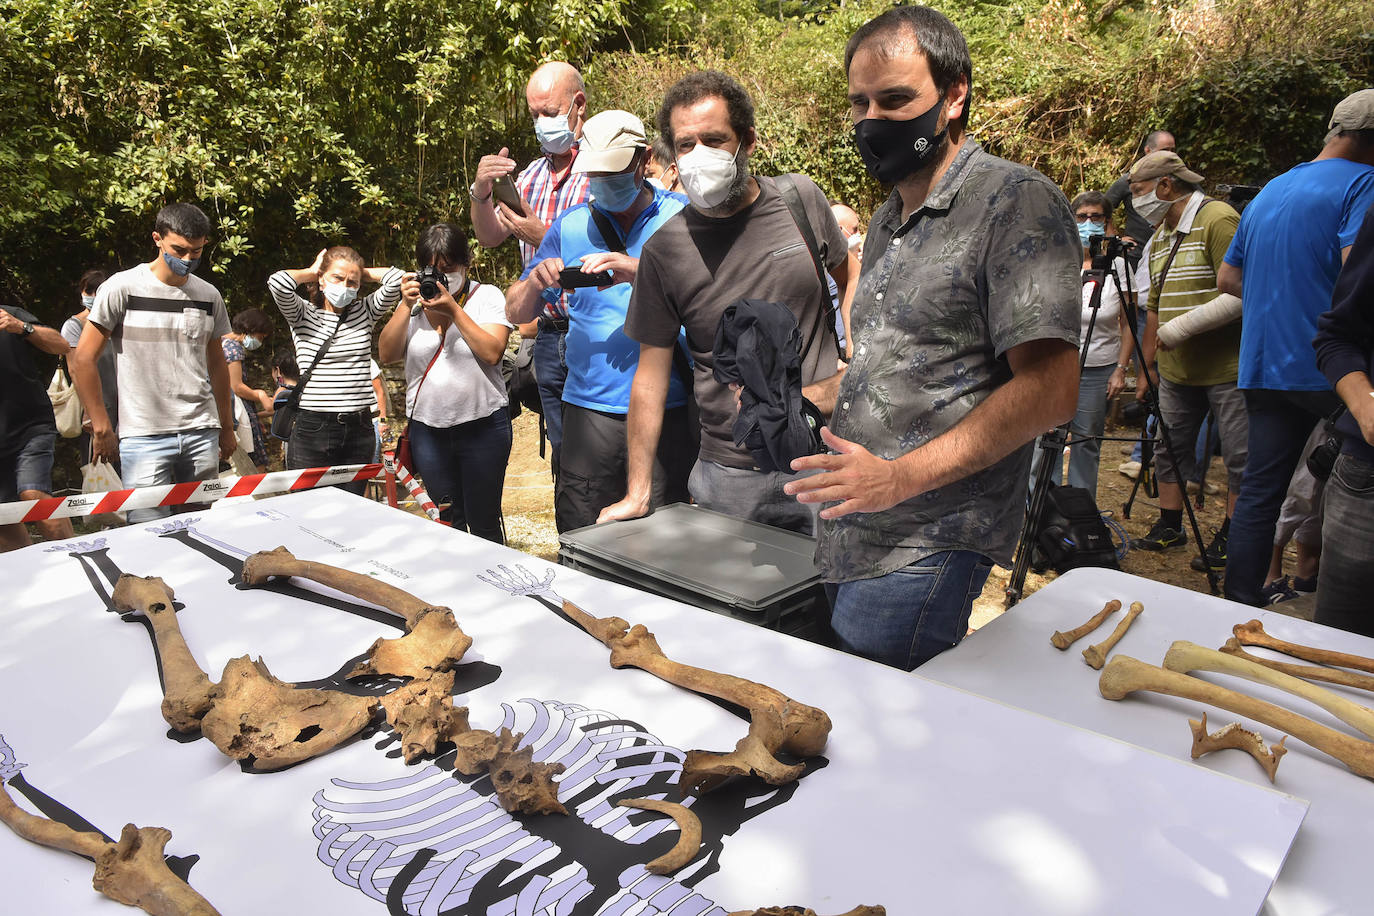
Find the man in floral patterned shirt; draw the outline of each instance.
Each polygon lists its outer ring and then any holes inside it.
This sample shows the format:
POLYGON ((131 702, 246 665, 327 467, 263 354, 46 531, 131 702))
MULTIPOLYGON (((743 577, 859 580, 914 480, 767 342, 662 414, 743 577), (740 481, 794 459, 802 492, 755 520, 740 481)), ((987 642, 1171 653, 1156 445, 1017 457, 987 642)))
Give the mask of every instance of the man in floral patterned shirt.
POLYGON ((871 175, 896 187, 870 224, 852 316, 854 359, 840 386, 831 426, 823 435, 833 454, 802 457, 792 467, 823 472, 791 482, 786 489, 804 503, 825 502, 816 558, 833 600, 833 625, 844 649, 909 670, 958 643, 993 562, 1009 565, 1023 513, 1032 439, 1073 415, 1077 396, 1081 248, 1072 213, 1062 193, 1039 172, 990 156, 965 134, 972 66, 964 37, 944 15, 925 7, 896 7, 859 28, 846 48, 850 108, 860 153, 871 175))

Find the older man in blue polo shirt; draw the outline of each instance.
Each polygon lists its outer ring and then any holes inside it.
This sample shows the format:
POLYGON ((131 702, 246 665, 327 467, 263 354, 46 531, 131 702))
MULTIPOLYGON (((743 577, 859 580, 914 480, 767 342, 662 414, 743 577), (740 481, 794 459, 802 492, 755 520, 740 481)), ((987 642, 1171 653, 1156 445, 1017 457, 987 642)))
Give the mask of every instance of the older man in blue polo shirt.
POLYGON ((1306 441, 1315 424, 1340 403, 1319 368, 1311 346, 1319 316, 1330 307, 1336 279, 1374 199, 1374 88, 1354 93, 1336 106, 1321 154, 1270 181, 1246 209, 1218 275, 1218 289, 1241 298, 1243 311, 1238 386, 1244 393, 1249 426, 1248 457, 1224 556, 1208 558, 1225 564, 1225 597, 1259 606, 1280 507, 1306 441))
MULTIPOLYGON (((517 324, 531 319, 542 303, 555 301, 565 287, 573 286, 567 300, 570 323, 564 352, 568 375, 563 391, 563 442, 555 498, 555 522, 561 532, 595 523, 599 509, 624 498, 626 485, 626 415, 629 409, 631 383, 639 360, 639 345, 626 336, 623 327, 644 241, 688 203, 684 196, 667 192, 645 181, 651 155, 642 122, 629 112, 610 110, 588 119, 583 128, 581 150, 573 168, 589 177, 591 202, 567 209, 553 222, 521 278, 507 293, 507 318, 517 324), (602 285, 580 279, 605 271, 611 275, 602 285), (560 277, 569 267, 580 275, 575 282, 560 277)), ((686 500, 686 477, 696 457, 687 417, 686 371, 672 374, 654 478, 652 506, 686 500)))

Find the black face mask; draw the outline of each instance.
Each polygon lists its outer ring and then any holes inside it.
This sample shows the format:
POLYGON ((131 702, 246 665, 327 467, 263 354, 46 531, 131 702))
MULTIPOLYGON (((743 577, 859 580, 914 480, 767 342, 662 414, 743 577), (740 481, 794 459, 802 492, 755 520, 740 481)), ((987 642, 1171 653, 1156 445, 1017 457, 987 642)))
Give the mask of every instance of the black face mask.
POLYGON ((947 128, 937 130, 943 95, 925 113, 908 120, 863 119, 854 125, 854 139, 860 155, 869 174, 884 184, 893 184, 907 177, 928 163, 936 154, 947 128))

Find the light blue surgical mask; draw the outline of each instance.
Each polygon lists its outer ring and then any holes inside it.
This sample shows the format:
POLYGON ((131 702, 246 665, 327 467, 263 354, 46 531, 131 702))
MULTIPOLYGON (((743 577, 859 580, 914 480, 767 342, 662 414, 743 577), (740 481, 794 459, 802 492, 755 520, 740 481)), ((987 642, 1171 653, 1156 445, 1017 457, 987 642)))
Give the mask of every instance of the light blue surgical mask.
POLYGON ((634 171, 604 177, 589 177, 589 186, 592 199, 602 210, 614 213, 621 213, 631 208, 640 194, 641 186, 634 171))
POLYGON ((560 155, 572 147, 576 138, 569 124, 570 115, 573 105, 570 104, 568 111, 555 117, 539 116, 535 118, 535 132, 543 151, 553 155, 560 155))
POLYGON ((258 338, 253 336, 245 336, 243 343, 245 350, 251 351, 259 349, 262 345, 262 341, 258 338))
POLYGON ((82 295, 81 298, 82 305, 84 309, 89 309, 93 307, 95 297, 92 295, 82 295))
POLYGON ((1077 223, 1080 237, 1083 248, 1088 248, 1090 243, 1090 237, 1096 235, 1105 235, 1105 222, 1100 222, 1089 220, 1084 220, 1077 223))
POLYGON ((175 275, 183 277, 188 275, 197 268, 200 262, 201 258, 183 259, 174 257, 163 252, 161 256, 169 268, 175 275))

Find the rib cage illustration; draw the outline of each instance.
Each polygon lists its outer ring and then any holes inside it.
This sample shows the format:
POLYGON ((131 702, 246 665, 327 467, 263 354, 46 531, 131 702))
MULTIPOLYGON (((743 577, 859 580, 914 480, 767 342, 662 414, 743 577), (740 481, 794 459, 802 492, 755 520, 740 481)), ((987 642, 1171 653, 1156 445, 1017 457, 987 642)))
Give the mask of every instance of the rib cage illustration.
MULTIPOLYGON (((469 903, 478 884, 500 863, 512 871, 502 886, 513 888, 506 897, 484 911, 494 916, 568 916, 594 890, 585 864, 573 860, 544 875, 539 869, 563 853, 551 840, 533 834, 500 807, 482 779, 470 784, 432 763, 404 777, 371 784, 335 779, 315 796, 314 834, 319 841, 318 856, 340 881, 410 916, 438 916, 469 903), (413 873, 397 901, 391 887, 406 869, 413 873)), ((673 826, 671 820, 613 806, 614 797, 668 797, 686 756, 635 725, 605 712, 570 703, 522 699, 514 706, 503 704, 503 727, 525 734, 521 746, 532 746, 535 761, 562 762, 566 769, 559 783, 559 799, 588 827, 629 846, 641 844, 673 826)), ((632 865, 618 873, 619 890, 597 912, 604 916, 670 913, 674 916, 725 916, 725 911, 681 884, 647 873, 641 865, 632 865)))

